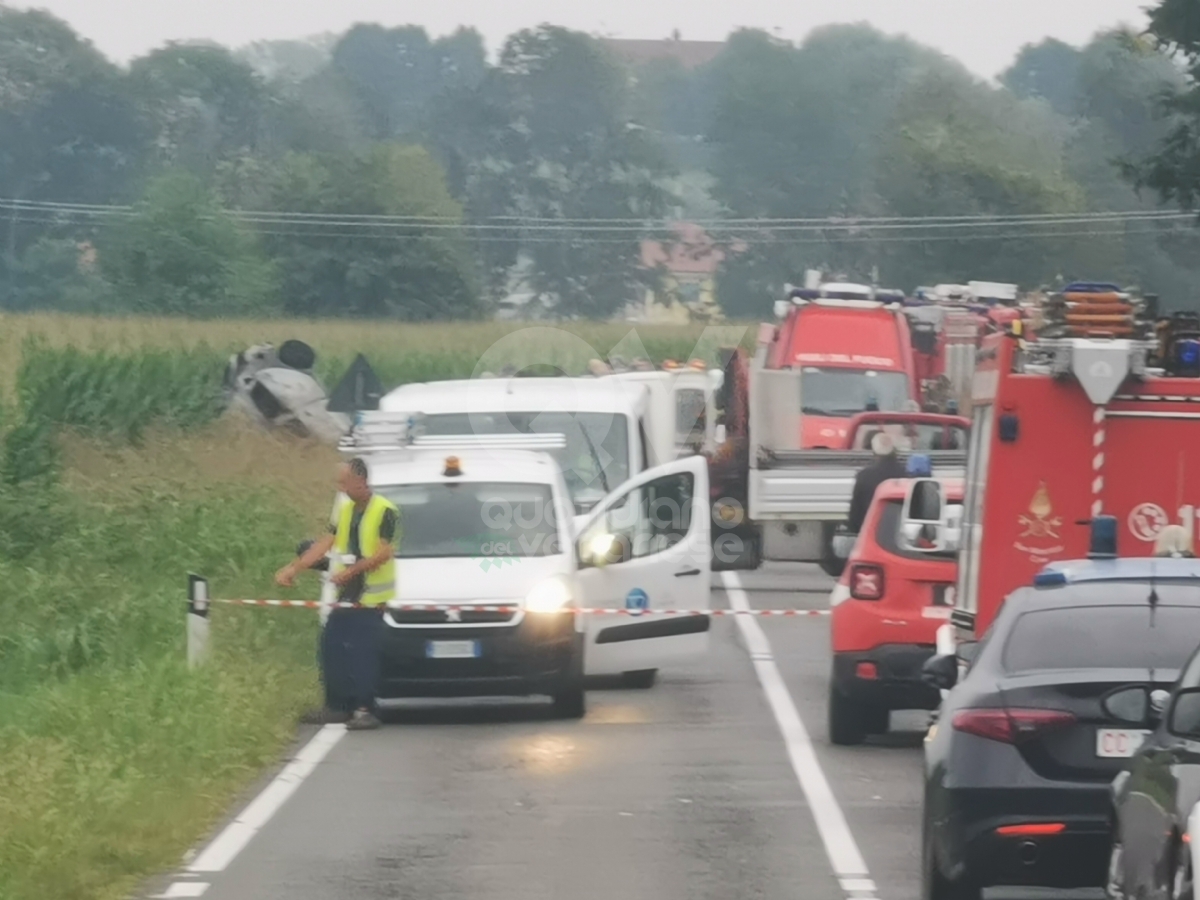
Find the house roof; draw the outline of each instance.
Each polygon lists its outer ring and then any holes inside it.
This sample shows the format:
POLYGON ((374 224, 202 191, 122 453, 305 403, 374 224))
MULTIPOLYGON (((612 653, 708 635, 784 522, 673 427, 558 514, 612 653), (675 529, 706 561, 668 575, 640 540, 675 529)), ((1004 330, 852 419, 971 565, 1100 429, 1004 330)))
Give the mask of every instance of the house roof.
POLYGON ((720 41, 689 41, 673 39, 651 40, 606 38, 602 41, 613 53, 628 64, 636 66, 655 60, 675 59, 687 69, 697 68, 714 60, 725 47, 725 43, 720 41))
POLYGON ((668 244, 660 241, 646 240, 641 243, 641 259, 643 268, 652 269, 662 266, 671 274, 714 275, 725 258, 725 251, 714 243, 701 227, 688 223, 681 223, 672 227, 678 239, 668 244))

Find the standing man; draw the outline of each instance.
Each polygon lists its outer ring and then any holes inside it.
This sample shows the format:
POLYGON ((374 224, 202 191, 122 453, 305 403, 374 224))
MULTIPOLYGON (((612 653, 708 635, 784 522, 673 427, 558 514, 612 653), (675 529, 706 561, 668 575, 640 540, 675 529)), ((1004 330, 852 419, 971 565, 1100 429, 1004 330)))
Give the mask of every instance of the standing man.
POLYGON ((850 533, 857 534, 861 530, 876 490, 883 482, 896 478, 904 478, 907 474, 905 465, 899 460, 895 444, 891 436, 881 431, 874 435, 871 442, 871 448, 876 460, 856 474, 847 526, 850 533))
POLYGON ((337 484, 342 499, 335 509, 327 534, 297 559, 277 572, 276 583, 291 588, 297 572, 313 567, 334 550, 332 583, 338 587, 338 602, 360 604, 356 609, 334 608, 321 635, 321 663, 328 718, 349 718, 347 727, 352 730, 378 729, 380 723, 375 713, 379 671, 379 647, 384 606, 396 597, 395 549, 400 537, 399 510, 394 504, 369 489, 367 464, 357 457, 338 467, 337 484))

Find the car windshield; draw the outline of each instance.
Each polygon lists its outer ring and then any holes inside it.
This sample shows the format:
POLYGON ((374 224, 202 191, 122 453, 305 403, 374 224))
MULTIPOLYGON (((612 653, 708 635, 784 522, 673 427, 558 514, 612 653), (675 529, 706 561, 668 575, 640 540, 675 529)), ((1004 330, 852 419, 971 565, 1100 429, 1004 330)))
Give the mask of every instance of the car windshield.
POLYGON ((551 451, 560 466, 577 513, 586 512, 609 492, 630 477, 626 416, 620 414, 556 412, 481 412, 428 415, 423 419, 426 433, 430 435, 503 434, 562 434, 567 442, 565 448, 551 451))
POLYGON ((849 417, 873 408, 885 412, 900 411, 910 398, 908 378, 904 373, 847 368, 804 367, 802 371, 801 388, 802 412, 806 414, 839 417, 849 417))
POLYGON ((870 422, 864 424, 855 431, 852 449, 868 449, 875 434, 881 431, 888 434, 906 449, 914 451, 959 450, 965 451, 967 447, 967 429, 960 427, 926 423, 870 422))
POLYGON ((550 485, 541 484, 474 482, 395 485, 379 488, 378 492, 400 507, 402 532, 396 556, 402 558, 514 558, 555 555, 562 552, 550 485))
POLYGON ((1175 670, 1182 668, 1196 647, 1200 623, 1200 608, 1189 606, 1161 606, 1152 612, 1148 604, 1125 606, 1073 607, 1025 612, 1014 624, 1003 651, 1003 668, 1010 673, 1102 667, 1115 669, 1152 668, 1175 670))

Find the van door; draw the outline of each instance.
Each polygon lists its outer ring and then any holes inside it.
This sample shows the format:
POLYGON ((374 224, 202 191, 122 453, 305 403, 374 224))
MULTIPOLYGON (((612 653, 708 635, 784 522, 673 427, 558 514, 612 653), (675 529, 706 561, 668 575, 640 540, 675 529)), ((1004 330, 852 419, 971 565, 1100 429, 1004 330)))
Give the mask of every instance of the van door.
POLYGON ((704 457, 690 457, 647 471, 605 498, 579 533, 576 548, 580 569, 577 575, 581 606, 620 611, 587 616, 586 673, 592 675, 654 670, 673 660, 695 656, 708 650, 711 558, 708 471, 704 457), (652 615, 654 609, 695 610, 696 614, 652 615))

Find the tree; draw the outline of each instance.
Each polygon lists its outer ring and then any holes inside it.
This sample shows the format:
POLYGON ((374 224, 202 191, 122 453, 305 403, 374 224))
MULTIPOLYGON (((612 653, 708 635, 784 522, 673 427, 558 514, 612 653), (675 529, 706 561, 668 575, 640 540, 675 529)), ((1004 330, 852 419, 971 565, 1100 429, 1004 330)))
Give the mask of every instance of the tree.
POLYGON ((1080 50, 1057 39, 1049 38, 1038 44, 1025 45, 1010 68, 1000 76, 1000 82, 1019 98, 1043 98, 1060 116, 1075 117, 1078 109, 1078 81, 1081 58, 1080 50))
POLYGON ((471 218, 481 220, 504 216, 543 220, 543 224, 490 232, 480 244, 493 297, 503 297, 514 270, 523 272, 524 285, 555 315, 604 317, 636 297, 648 274, 640 268, 640 236, 627 230, 597 233, 570 223, 583 219, 655 219, 665 212, 668 200, 662 184, 671 171, 646 129, 631 120, 632 100, 628 75, 594 38, 560 28, 545 27, 519 32, 506 42, 498 65, 478 89, 459 91, 445 104, 430 125, 440 150, 458 176, 471 218))
POLYGON ((201 317, 233 315, 265 315, 276 311, 278 290, 275 271, 262 254, 255 236, 217 205, 200 180, 189 173, 175 172, 153 179, 130 217, 111 226, 98 248, 101 267, 112 286, 116 304, 136 312, 201 317))
MULTIPOLYGON (((145 144, 134 105, 125 93, 122 73, 62 22, 43 12, 19 12, 0 6, 0 197, 26 201, 64 201, 78 203, 108 203, 124 201, 139 168, 145 144)), ((30 247, 59 233, 63 216, 20 210, 16 206, 0 211, 0 306, 23 306, 29 297, 18 296, 29 286, 30 271, 21 259, 30 247)), ((88 229, 81 229, 80 238, 88 236, 88 229)))
POLYGON ((250 66, 234 58, 226 49, 216 46, 189 44, 170 44, 132 62, 129 78, 132 90, 153 129, 158 162, 165 168, 184 167, 206 177, 220 161, 248 151, 262 151, 268 144, 270 133, 270 94, 260 76, 250 66))
POLYGON ((367 133, 377 141, 401 137, 410 138, 420 131, 434 98, 447 91, 478 86, 486 71, 486 52, 481 35, 472 29, 460 29, 450 36, 431 41, 424 28, 413 26, 388 29, 378 25, 356 25, 342 37, 333 50, 332 67, 353 90, 367 116, 367 133))
POLYGON ((1127 174, 1137 186, 1153 189, 1164 201, 1176 202, 1185 209, 1194 209, 1200 201, 1200 10, 1194 0, 1162 0, 1151 10, 1149 31, 1162 47, 1182 61, 1186 69, 1186 82, 1163 99, 1163 113, 1168 122, 1168 131, 1154 152, 1141 161, 1127 166, 1127 174))
POLYGON ((317 220, 308 225, 266 226, 264 241, 281 274, 285 310, 292 315, 315 316, 336 315, 417 320, 477 317, 482 312, 467 246, 460 231, 461 209, 446 189, 441 169, 425 150, 413 146, 377 145, 363 155, 310 156, 290 153, 270 178, 269 207, 283 211, 333 215, 421 217, 430 221, 399 227, 392 225, 369 228, 326 225, 317 220))

